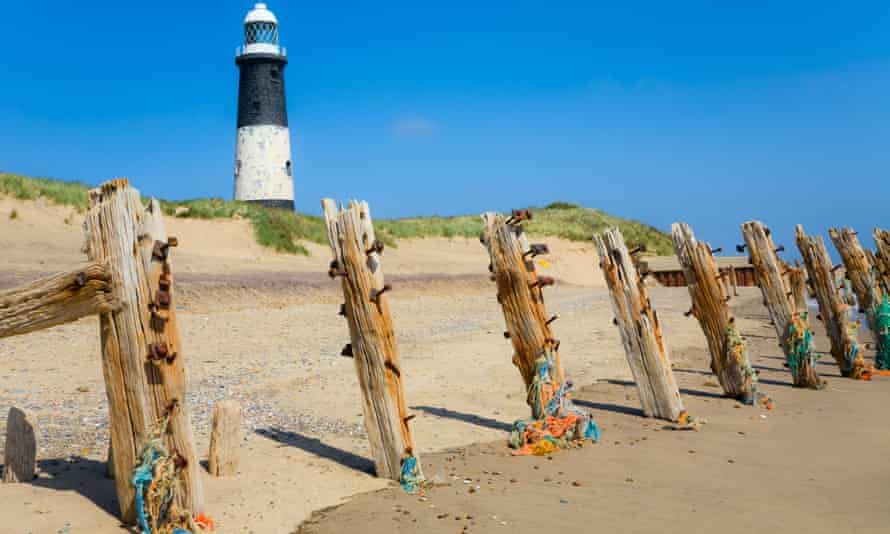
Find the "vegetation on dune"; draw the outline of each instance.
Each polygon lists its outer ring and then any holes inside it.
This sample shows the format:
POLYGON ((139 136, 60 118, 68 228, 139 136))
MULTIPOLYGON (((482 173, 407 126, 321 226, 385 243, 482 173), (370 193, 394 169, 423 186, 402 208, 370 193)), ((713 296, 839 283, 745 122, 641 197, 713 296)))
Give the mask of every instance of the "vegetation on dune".
MULTIPOLYGON (((297 254, 309 254, 302 242, 326 244, 327 236, 323 221, 320 217, 267 208, 248 203, 211 199, 199 199, 184 201, 160 201, 166 215, 183 218, 215 219, 220 218, 242 218, 251 222, 257 240, 260 244, 282 252, 297 254)), ((530 235, 554 236, 574 241, 589 242, 594 234, 611 227, 619 227, 629 247, 644 246, 650 252, 658 254, 673 254, 669 236, 653 227, 635 221, 613 216, 596 209, 584 208, 568 202, 554 202, 542 208, 533 208, 533 219, 525 223, 530 235)), ((398 239, 433 237, 456 237, 477 238, 481 230, 481 219, 476 215, 447 217, 435 216, 397 219, 375 219, 375 229, 380 239, 389 246, 395 246, 398 239)), ((41 198, 82 211, 87 207, 87 186, 81 183, 0 173, 0 194, 27 200, 41 198)))

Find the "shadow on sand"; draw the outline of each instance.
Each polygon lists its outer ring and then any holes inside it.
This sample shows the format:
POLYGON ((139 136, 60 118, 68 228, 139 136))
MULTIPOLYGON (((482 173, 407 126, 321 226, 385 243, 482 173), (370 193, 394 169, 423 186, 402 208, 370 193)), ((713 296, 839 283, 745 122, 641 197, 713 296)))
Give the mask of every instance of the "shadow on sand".
POLYGON ((609 411, 615 413, 638 417, 644 417, 645 415, 642 409, 617 404, 591 401, 576 398, 572 398, 572 402, 577 406, 595 410, 609 411))
MULTIPOLYGON (((114 481, 106 477, 106 465, 105 461, 99 461, 78 456, 74 456, 70 458, 38 460, 37 467, 42 475, 30 482, 35 486, 58 491, 73 491, 91 501, 104 511, 115 518, 119 518, 119 510, 114 481)), ((135 533, 137 530, 127 530, 135 533)))
POLYGON ((277 428, 260 428, 255 430, 256 434, 288 446, 292 446, 323 458, 328 459, 357 471, 373 475, 377 472, 371 460, 348 451, 324 443, 319 439, 306 436, 297 432, 287 431, 277 428))
POLYGON ((438 417, 448 418, 496 430, 510 432, 512 429, 512 425, 493 419, 456 411, 445 408, 426 406, 412 406, 411 409, 422 411, 438 417))

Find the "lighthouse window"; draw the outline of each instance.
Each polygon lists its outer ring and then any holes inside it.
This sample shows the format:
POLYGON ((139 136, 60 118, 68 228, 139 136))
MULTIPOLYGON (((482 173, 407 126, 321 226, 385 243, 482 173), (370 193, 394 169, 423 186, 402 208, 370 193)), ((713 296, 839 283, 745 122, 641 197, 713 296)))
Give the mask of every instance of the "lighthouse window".
POLYGON ((290 160, 289 160, 287 161, 286 162, 286 172, 288 176, 292 176, 292 165, 290 160))
POLYGON ((278 44, 278 34, 277 25, 272 22, 250 22, 245 27, 245 44, 278 44))
POLYGON ((270 71, 270 75, 272 79, 278 79, 279 77, 279 72, 277 69, 273 69, 270 71))
POLYGON ((252 101, 252 106, 254 111, 259 112, 261 108, 261 104, 260 101, 256 100, 254 101, 252 101))

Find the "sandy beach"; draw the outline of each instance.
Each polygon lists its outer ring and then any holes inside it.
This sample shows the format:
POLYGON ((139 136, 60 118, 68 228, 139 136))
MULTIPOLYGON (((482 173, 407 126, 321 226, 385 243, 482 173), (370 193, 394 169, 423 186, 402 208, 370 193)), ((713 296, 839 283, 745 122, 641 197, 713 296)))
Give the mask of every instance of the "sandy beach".
MULTIPOLYGON (((181 241, 172 258, 189 383, 188 407, 200 453, 206 459, 211 409, 218 400, 237 399, 243 407, 245 437, 239 474, 223 479, 204 474, 208 511, 220 532, 477 532, 605 529, 611 532, 797 531, 826 532, 885 532, 890 521, 890 428, 881 422, 890 391, 890 378, 861 382, 840 378, 830 356, 822 357, 818 370, 830 380, 826 391, 794 390, 756 288, 745 288, 732 302, 764 390, 776 403, 775 410, 743 406, 724 398, 709 372, 706 343, 696 321, 682 315, 690 307, 686 288, 652 288, 652 295, 687 406, 700 422, 695 431, 667 431, 663 422, 642 417, 592 245, 547 238, 551 250, 546 273, 558 280, 547 292, 548 310, 561 316, 556 324, 566 375, 576 382, 578 403, 591 410, 603 433, 599 443, 541 458, 511 458, 505 442, 512 421, 527 416, 522 380, 510 362, 511 350, 487 271, 488 255, 475 239, 403 241, 384 253, 384 273, 395 288, 391 300, 409 407, 426 476, 438 483, 422 497, 406 495, 396 485, 372 476, 353 361, 338 355, 350 336, 338 313, 340 287, 326 276, 329 250, 312 244, 309 258, 277 254, 255 244, 246 221, 207 221, 167 218, 168 231, 181 241)), ((0 533, 121 532, 112 481, 104 477, 108 438, 107 404, 100 363, 98 321, 88 319, 39 333, 0 340, 0 414, 15 406, 26 410, 38 422, 38 478, 30 484, 0 485, 0 533)), ((0 199, 0 290, 83 263, 81 216, 50 204, 0 199)), ((816 349, 827 351, 827 339, 819 326, 816 349)))

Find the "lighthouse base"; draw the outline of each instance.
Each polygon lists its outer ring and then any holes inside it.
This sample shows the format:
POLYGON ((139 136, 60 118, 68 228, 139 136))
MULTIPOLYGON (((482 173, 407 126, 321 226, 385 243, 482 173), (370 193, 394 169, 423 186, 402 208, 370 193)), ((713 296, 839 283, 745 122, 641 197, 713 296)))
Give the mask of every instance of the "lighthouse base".
POLYGON ((249 203, 258 205, 269 208, 280 209, 294 211, 295 207, 294 200, 280 199, 263 199, 261 200, 249 200, 243 201, 249 203))

